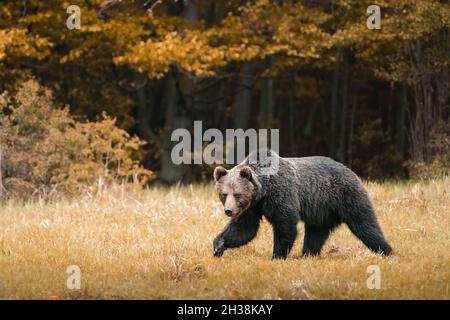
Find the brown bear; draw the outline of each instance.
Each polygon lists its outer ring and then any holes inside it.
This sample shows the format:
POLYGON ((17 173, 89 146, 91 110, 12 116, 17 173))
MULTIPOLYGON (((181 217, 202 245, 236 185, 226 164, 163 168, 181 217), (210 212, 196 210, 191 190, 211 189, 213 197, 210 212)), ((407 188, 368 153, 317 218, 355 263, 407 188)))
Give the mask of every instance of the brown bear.
POLYGON ((263 215, 272 224, 274 236, 273 258, 287 258, 297 236, 297 224, 301 219, 305 225, 305 231, 302 255, 319 255, 322 247, 332 231, 341 223, 345 223, 356 236, 371 250, 388 256, 393 251, 383 235, 367 192, 357 175, 344 165, 326 157, 282 158, 269 149, 268 155, 277 159, 277 170, 272 174, 267 174, 260 161, 250 161, 248 156, 242 163, 229 170, 219 166, 214 169, 215 188, 224 207, 225 214, 231 218, 224 230, 213 240, 214 256, 221 256, 226 249, 239 247, 251 241, 256 235, 263 215))

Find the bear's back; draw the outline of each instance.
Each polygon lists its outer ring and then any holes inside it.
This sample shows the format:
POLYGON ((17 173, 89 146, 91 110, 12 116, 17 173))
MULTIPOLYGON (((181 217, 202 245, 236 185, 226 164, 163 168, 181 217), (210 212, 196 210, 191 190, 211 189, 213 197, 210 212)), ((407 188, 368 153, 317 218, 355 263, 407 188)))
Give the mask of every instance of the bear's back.
POLYGON ((299 184, 303 186, 305 185, 315 186, 320 188, 324 182, 328 185, 331 184, 337 187, 361 187, 361 181, 354 172, 344 165, 328 157, 322 156, 294 157, 280 157, 274 150, 267 149, 267 156, 278 158, 278 164, 272 175, 262 174, 264 166, 258 161, 255 163, 249 163, 250 156, 246 158, 244 162, 238 166, 247 165, 252 167, 263 184, 267 183, 271 184, 274 182, 284 183, 294 185, 299 184))
POLYGON ((341 163, 336 161, 331 158, 322 156, 308 156, 310 157, 288 158, 283 158, 292 164, 300 175, 305 178, 309 177, 320 180, 323 179, 327 179, 354 184, 359 184, 360 181, 356 174, 350 169, 341 163))

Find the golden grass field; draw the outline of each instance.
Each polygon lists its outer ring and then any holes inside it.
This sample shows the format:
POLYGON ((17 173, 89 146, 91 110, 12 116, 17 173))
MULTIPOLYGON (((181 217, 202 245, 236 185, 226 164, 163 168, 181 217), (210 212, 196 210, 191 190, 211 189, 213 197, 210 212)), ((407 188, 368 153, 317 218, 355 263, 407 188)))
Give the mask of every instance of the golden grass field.
POLYGON ((299 238, 287 261, 271 261, 272 245, 272 232, 269 224, 264 222, 256 239, 248 245, 238 249, 226 251, 222 258, 212 258, 212 240, 226 223, 227 219, 211 185, 164 188, 133 192, 112 189, 101 195, 88 196, 45 203, 37 201, 25 204, 10 200, 0 205, 0 299, 7 299, 439 299, 449 299, 450 271, 450 179, 426 182, 372 183, 367 184, 382 227, 395 252, 395 256, 384 258, 370 252, 343 225, 334 233, 325 246, 321 257, 301 258, 300 253, 303 237, 303 225, 299 223, 299 238), (81 268, 81 290, 69 290, 66 285, 67 278, 66 269, 71 264, 81 268), (368 265, 379 265, 381 272, 381 289, 367 289, 368 265))

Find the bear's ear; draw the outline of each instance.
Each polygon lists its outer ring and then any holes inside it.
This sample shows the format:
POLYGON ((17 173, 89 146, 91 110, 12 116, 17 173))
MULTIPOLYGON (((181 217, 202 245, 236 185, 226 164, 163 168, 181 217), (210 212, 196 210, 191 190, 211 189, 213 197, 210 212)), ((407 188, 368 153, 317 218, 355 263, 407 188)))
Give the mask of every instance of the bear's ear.
POLYGON ((245 167, 240 170, 240 176, 247 179, 251 181, 252 179, 252 172, 250 168, 249 167, 245 167))
POLYGON ((228 172, 226 169, 220 166, 216 167, 213 174, 215 182, 217 182, 221 177, 225 176, 228 172))

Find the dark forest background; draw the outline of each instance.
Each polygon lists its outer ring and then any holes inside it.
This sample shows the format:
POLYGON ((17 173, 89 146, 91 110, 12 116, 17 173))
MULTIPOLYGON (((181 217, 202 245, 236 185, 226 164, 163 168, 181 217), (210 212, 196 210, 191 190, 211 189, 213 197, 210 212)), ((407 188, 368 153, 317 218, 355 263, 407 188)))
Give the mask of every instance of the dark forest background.
MULTIPOLYGON (((203 130, 210 128, 280 128, 280 155, 285 156, 326 155, 344 163, 366 179, 422 177, 448 171, 450 155, 450 3, 446 1, 401 0, 397 1, 316 0, 298 1, 167 0, 163 1, 90 0, 70 1, 2 1, 0 6, 0 92, 6 91, 13 96, 23 84, 32 79, 52 92, 51 103, 61 107, 68 105, 74 121, 104 121, 103 112, 116 119, 116 125, 130 134, 138 136, 144 143, 133 149, 133 156, 147 169, 157 174, 159 180, 170 184, 210 178, 208 169, 201 166, 175 166, 170 159, 171 146, 170 135, 175 128, 192 128, 194 120, 203 120, 203 130), (68 30, 66 8, 73 3, 81 8, 81 30, 68 30), (381 29, 368 29, 367 24, 367 6, 377 4, 381 9, 381 29)), ((45 94, 35 88, 29 106, 32 113, 35 98, 45 94)), ((3 175, 11 178, 13 170, 5 167, 3 175)), ((10 115, 11 111, 5 102, 2 113, 10 115)), ((24 101, 26 93, 13 101, 24 101)), ((77 127, 79 131, 92 129, 77 127)))

